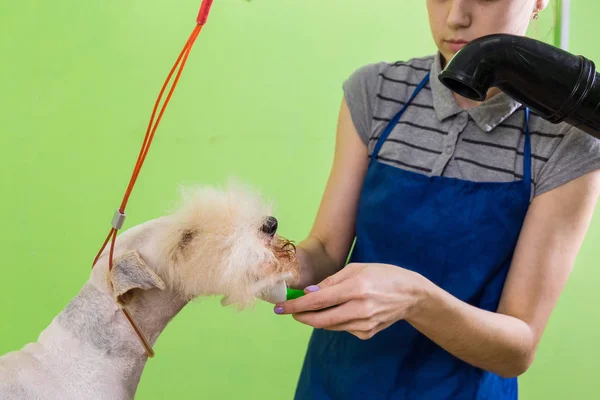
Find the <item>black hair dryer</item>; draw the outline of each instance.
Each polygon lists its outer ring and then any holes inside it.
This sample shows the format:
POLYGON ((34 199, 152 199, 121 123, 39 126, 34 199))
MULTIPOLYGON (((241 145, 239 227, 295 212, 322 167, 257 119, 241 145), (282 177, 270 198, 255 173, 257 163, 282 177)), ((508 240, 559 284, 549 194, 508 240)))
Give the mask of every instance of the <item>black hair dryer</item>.
POLYGON ((585 57, 575 55, 553 46, 531 38, 506 34, 495 34, 482 37, 470 42, 457 52, 449 62, 439 76, 440 81, 451 90, 464 97, 480 101, 485 100, 487 91, 490 87, 496 87, 517 101, 533 110, 546 120, 553 123, 565 122, 595 137, 600 139, 600 76, 596 71, 595 64, 585 57))

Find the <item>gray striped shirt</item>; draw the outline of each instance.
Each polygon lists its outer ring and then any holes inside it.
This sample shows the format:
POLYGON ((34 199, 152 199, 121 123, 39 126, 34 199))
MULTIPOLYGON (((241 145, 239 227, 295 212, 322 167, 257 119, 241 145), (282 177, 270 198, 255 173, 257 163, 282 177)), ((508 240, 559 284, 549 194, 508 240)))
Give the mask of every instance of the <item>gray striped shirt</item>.
MULTIPOLYGON (((437 78, 441 70, 440 53, 432 56, 392 64, 383 62, 366 65, 353 72, 343 85, 345 98, 360 137, 368 146, 370 156, 377 140, 390 119, 397 113, 427 72, 431 72, 429 82, 407 108, 402 118, 388 137, 379 154, 379 161, 415 172, 431 175, 450 177, 473 181, 506 182, 523 178, 523 160, 525 107, 501 92, 476 108, 464 110, 457 104, 452 94, 437 78)), ((566 123, 552 124, 531 111, 529 125, 531 133, 533 197, 539 195, 600 167, 600 141, 566 123)))

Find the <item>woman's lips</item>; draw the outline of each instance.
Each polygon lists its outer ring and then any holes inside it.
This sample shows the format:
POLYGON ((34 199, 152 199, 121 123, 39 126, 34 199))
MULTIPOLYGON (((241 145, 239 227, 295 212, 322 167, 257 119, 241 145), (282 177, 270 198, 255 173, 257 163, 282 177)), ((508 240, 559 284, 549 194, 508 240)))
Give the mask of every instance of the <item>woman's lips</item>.
POLYGON ((460 40, 447 40, 446 43, 449 48, 454 52, 456 53, 457 52, 468 43, 468 41, 460 40))

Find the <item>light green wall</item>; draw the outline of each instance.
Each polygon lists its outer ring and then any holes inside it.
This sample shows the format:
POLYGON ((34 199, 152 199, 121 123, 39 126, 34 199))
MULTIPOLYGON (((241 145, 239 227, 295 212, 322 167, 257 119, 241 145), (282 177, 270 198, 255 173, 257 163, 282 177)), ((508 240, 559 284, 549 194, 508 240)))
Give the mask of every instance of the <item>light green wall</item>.
MULTIPOLYGON (((109 0, 101 2, 20 0, 0 2, 0 70, 2 123, 0 153, 2 180, 0 247, 3 257, 0 297, 0 354, 18 348, 38 335, 87 280, 91 262, 108 230, 110 217, 120 201, 142 141, 149 113, 161 84, 192 28, 200 0, 163 1, 109 0)), ((216 0, 209 23, 197 42, 176 93, 163 120, 128 207, 127 227, 159 215, 176 200, 178 184, 221 183, 233 174, 257 186, 277 202, 282 234, 298 240, 308 234, 332 160, 333 141, 342 82, 355 67, 374 61, 405 59, 434 52, 423 0, 337 0, 319 1, 216 0)), ((292 394, 310 329, 274 315, 265 303, 240 314, 220 307, 217 299, 207 299, 188 306, 169 326, 156 344, 157 357, 149 362, 139 388, 139 399, 249 398, 288 399, 292 394)), ((599 224, 595 221, 579 259, 576 271, 551 323, 534 367, 523 379, 524 399, 538 399, 589 398, 600 396, 600 388, 590 369, 600 354, 594 340, 600 333, 600 312, 592 306, 600 276, 593 261, 599 224)), ((544 14, 535 33, 547 41, 552 39, 548 14, 544 14)), ((582 49, 592 36, 582 28, 572 39, 582 49)), ((573 16, 592 24, 590 11, 581 9, 573 16)))
MULTIPOLYGON (((600 337, 600 311, 598 307, 598 288, 600 284, 599 260, 600 253, 597 244, 600 239, 600 216, 597 211, 577 260, 573 274, 561 298, 542 341, 534 367, 521 380, 523 398, 528 400, 559 399, 600 399, 597 360, 600 356, 600 348, 598 344, 600 337)), ((571 10, 569 51, 575 54, 583 54, 600 66, 600 47, 595 40, 600 33, 597 19, 600 14, 600 3, 596 0, 571 0, 571 10)))

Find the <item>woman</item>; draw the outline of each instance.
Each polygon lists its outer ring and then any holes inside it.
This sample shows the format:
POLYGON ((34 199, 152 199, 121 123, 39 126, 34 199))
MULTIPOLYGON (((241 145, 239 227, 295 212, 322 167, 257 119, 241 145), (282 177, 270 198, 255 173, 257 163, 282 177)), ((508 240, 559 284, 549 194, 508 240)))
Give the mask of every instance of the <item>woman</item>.
POLYGON ((530 20, 547 7, 548 0, 427 0, 430 25, 439 52, 434 56, 392 64, 380 63, 359 68, 345 83, 332 170, 312 232, 297 248, 303 275, 297 287, 306 287, 306 296, 277 305, 274 311, 316 328, 313 332, 296 392, 297 399, 517 399, 517 377, 531 366, 540 337, 570 272, 588 226, 600 188, 600 145, 594 138, 566 124, 552 125, 505 95, 491 90, 486 101, 478 104, 449 92, 436 78, 446 63, 466 41, 492 33, 525 34, 530 20))

